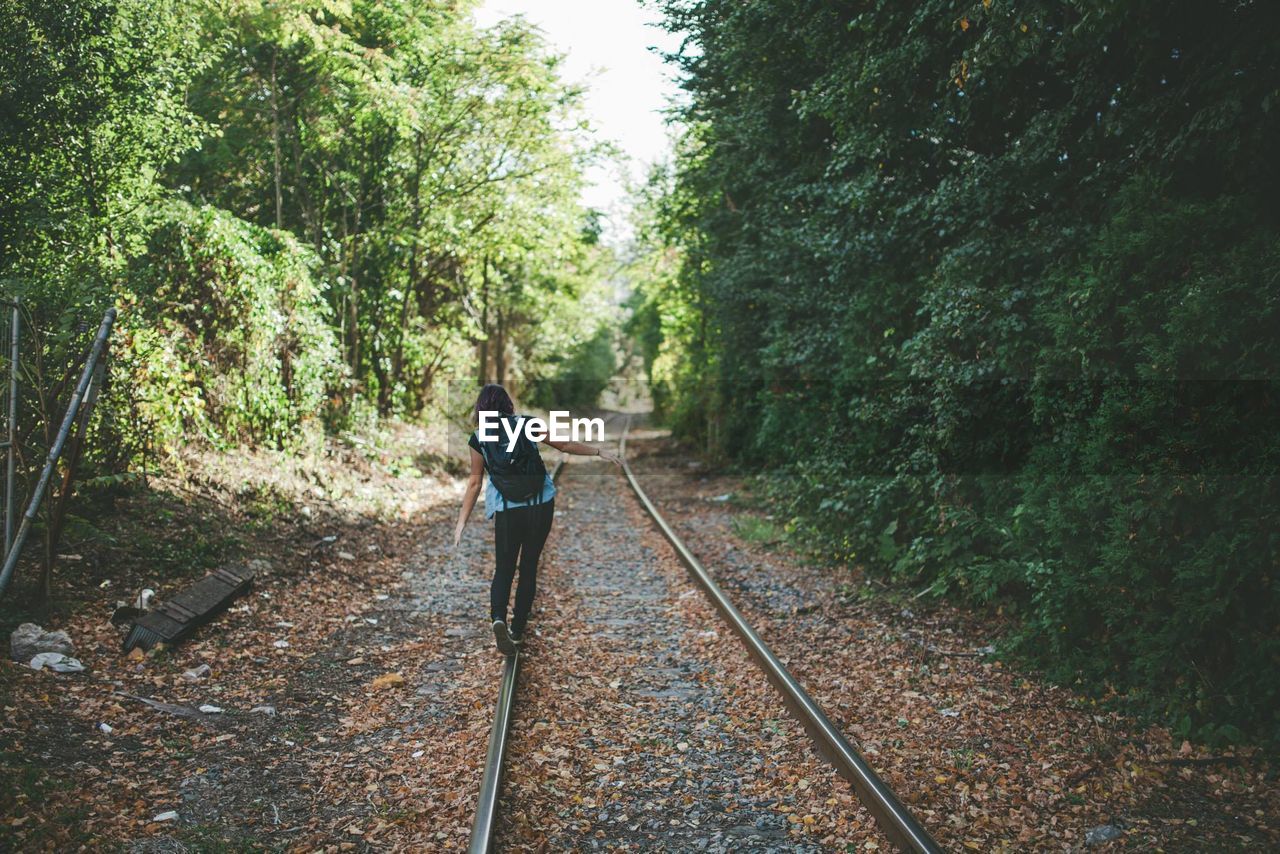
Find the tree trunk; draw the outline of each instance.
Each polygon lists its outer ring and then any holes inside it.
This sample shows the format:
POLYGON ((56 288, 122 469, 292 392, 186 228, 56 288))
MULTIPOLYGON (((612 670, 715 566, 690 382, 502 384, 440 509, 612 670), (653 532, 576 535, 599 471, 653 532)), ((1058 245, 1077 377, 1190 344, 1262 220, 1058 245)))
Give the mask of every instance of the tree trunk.
POLYGON ((359 307, 360 287, 354 236, 359 234, 361 225, 364 195, 364 179, 362 175, 360 188, 354 209, 354 228, 349 227, 347 216, 343 218, 344 235, 343 240, 343 267, 350 283, 350 294, 348 309, 349 339, 348 360, 353 378, 359 381, 361 377, 361 339, 359 323, 359 307))
POLYGON ((482 385, 488 382, 489 377, 489 260, 487 255, 482 260, 481 311, 481 338, 478 346, 479 350, 478 382, 482 385))
POLYGON ((506 346, 505 336, 506 328, 504 312, 500 309, 496 309, 497 325, 494 354, 496 381, 499 385, 506 385, 506 346))
POLYGON ((276 65, 278 50, 273 49, 270 72, 270 86, 273 132, 273 157, 275 208, 275 228, 280 229, 282 222, 282 199, 281 178, 282 174, 280 128, 280 112, 277 86, 276 65))
POLYGON ((48 606, 52 597, 52 578, 57 556, 57 548, 66 520, 75 477, 82 453, 91 416, 105 378, 105 367, 100 361, 95 369, 90 388, 85 397, 74 425, 74 431, 62 456, 63 469, 60 487, 56 499, 50 489, 46 511, 45 550, 44 563, 40 587, 41 602, 48 606))
POLYGON ((409 310, 412 296, 419 287, 420 268, 418 239, 421 227, 422 218, 420 192, 421 177, 424 166, 422 158, 422 139, 419 133, 415 150, 415 170, 409 182, 408 193, 411 199, 411 244, 406 283, 399 315, 397 344, 393 354, 391 372, 393 384, 399 384, 403 377, 405 341, 408 333, 409 310))

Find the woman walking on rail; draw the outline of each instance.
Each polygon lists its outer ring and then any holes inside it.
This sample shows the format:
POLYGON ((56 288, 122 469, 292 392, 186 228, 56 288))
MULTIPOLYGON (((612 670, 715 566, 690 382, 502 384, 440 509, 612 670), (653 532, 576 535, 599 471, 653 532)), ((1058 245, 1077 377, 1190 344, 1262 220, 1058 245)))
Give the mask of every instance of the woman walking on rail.
MULTIPOLYGON (((474 413, 478 422, 482 412, 495 412, 511 426, 496 431, 496 439, 481 441, 476 431, 469 438, 471 468, 455 531, 454 543, 457 547, 479 494, 485 472, 489 475, 485 490, 485 517, 494 519, 495 543, 495 570, 490 590, 491 619, 497 645, 503 654, 513 654, 522 640, 536 590, 537 563, 553 522, 555 486, 535 443, 518 426, 525 418, 515 415, 513 402, 501 384, 485 385, 477 398, 474 413), (508 628, 507 617, 510 592, 517 569, 519 574, 513 617, 508 628), (518 436, 514 443, 508 443, 507 435, 518 436)), ((598 456, 620 466, 617 456, 580 442, 559 442, 546 439, 546 444, 568 454, 598 456)))

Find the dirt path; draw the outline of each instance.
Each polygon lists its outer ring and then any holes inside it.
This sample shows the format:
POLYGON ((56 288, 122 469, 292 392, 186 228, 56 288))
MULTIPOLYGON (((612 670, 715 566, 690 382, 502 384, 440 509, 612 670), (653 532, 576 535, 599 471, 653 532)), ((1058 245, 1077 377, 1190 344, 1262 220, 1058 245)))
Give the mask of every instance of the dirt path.
MULTIPOLYGON (((260 561, 255 591, 185 645, 136 660, 118 654, 120 631, 104 621, 116 591, 86 577, 83 604, 64 621, 88 670, 80 675, 37 673, 9 662, 0 668, 0 759, 8 783, 0 793, 0 850, 459 850, 470 830, 501 663, 487 630, 486 589, 491 570, 492 526, 477 512, 458 553, 448 546, 456 499, 448 483, 373 469, 328 486, 326 468, 277 486, 269 528, 226 493, 213 493, 212 511, 194 523, 244 543, 241 559, 260 561), (358 515, 335 502, 322 518, 301 511, 316 501, 317 480, 333 492, 389 497, 387 510, 358 515), (182 707, 216 706, 220 712, 170 714, 124 694, 182 707), (191 681, 183 673, 204 663, 210 672, 191 681)), ((876 837, 848 788, 822 765, 735 641, 726 642, 718 620, 634 505, 619 475, 579 461, 566 476, 544 570, 528 665, 523 669, 500 830, 507 850, 580 848, 812 850, 876 837)), ((138 554, 139 583, 162 574, 138 554)), ((151 503, 141 506, 137 526, 156 525, 151 503)), ((244 466, 228 457, 229 482, 244 466)), ((348 478, 349 459, 333 469, 348 478)), ((185 582, 171 578, 161 596, 185 582)), ((264 479, 276 464, 264 459, 264 479)))
POLYGON ((500 663, 483 633, 489 544, 485 522, 476 520, 460 555, 447 548, 456 507, 456 480, 406 470, 421 436, 411 432, 372 463, 346 453, 293 472, 286 457, 229 455, 202 460, 204 480, 146 492, 118 523, 153 536, 153 552, 172 552, 169 540, 190 541, 208 532, 240 545, 228 559, 253 562, 259 574, 253 591, 184 645, 136 659, 119 654, 121 631, 105 621, 119 590, 154 583, 163 598, 203 571, 182 578, 143 549, 117 556, 109 587, 99 578, 72 579, 81 601, 55 625, 69 631, 88 670, 79 674, 38 673, 11 662, 0 665, 0 851, 114 850, 160 852, 203 850, 455 850, 466 844, 500 663), (188 709, 181 715, 152 708, 133 696, 188 709), (186 500, 197 486, 207 498, 197 511, 186 500), (189 680, 183 673, 208 664, 208 674, 189 680), (185 522, 171 531, 164 522, 173 514, 185 522), (217 706, 217 713, 192 714, 199 705, 217 706))

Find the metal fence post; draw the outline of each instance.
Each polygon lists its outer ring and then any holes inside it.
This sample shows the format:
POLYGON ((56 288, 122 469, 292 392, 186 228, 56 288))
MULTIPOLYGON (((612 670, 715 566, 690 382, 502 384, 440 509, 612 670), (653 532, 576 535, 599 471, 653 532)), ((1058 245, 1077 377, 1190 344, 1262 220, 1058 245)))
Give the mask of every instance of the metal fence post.
POLYGON ((4 594, 10 582, 24 543, 39 509, 54 469, 84 400, 98 361, 104 349, 117 314, 116 309, 112 308, 106 312, 94 341, 83 371, 72 396, 55 440, 49 452, 40 476, 12 543, 0 568, 0 595, 4 594))
POLYGON ((16 430, 18 383, 18 366, 20 355, 20 303, 16 297, 12 305, 12 317, 10 333, 10 367, 7 434, 7 457, 5 491, 5 553, 6 557, 12 545, 13 536, 16 465, 16 430))

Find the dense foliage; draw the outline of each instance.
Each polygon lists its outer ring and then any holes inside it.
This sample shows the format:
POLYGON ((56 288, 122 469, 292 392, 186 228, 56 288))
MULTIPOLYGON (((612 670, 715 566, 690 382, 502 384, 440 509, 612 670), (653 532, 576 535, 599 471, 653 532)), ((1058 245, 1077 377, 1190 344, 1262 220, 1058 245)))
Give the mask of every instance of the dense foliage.
POLYGON ((949 592, 1017 612, 1016 647, 1061 680, 1122 692, 1190 732, 1228 739, 1246 730, 1280 738, 1280 596, 1276 588, 1280 495, 1275 380, 1280 347, 1280 167, 1280 46, 1275 5, 1261 2, 957 2, 817 4, 786 0, 667 0, 668 25, 686 34, 687 137, 661 219, 683 256, 681 272, 647 287, 643 309, 655 379, 682 428, 744 462, 766 464, 797 525, 822 536, 832 554, 940 594, 949 592))
POLYGON ((199 430, 209 438, 293 447, 323 427, 318 418, 330 407, 329 393, 340 385, 344 374, 329 320, 330 312, 317 277, 318 262, 314 254, 286 231, 264 229, 211 206, 196 208, 176 200, 157 209, 146 252, 137 257, 130 278, 133 300, 128 306, 153 322, 130 329, 117 339, 117 355, 131 380, 127 398, 130 413, 149 435, 192 438, 199 430))
POLYGON ((108 305, 121 309, 110 392, 100 425, 112 433, 96 446, 123 450, 113 465, 135 461, 198 434, 218 442, 263 442, 296 448, 353 414, 417 414, 455 377, 519 383, 552 378, 560 356, 599 338, 608 320, 601 281, 608 264, 592 218, 577 202, 584 168, 596 152, 579 112, 577 91, 560 78, 559 62, 534 29, 517 19, 483 30, 472 21, 473 3, 396 0, 202 0, 196 3, 84 0, 58 4, 0 0, 0 291, 21 296, 47 345, 72 354, 108 305))
POLYGON ((584 170, 603 151, 582 118, 577 90, 560 78, 560 61, 533 28, 518 18, 485 30, 473 22, 474 3, 449 0, 0 0, 0 298, 19 297, 24 310, 19 439, 19 503, 29 493, 56 434, 93 334, 108 306, 119 310, 103 394, 68 446, 37 526, 45 557, 39 592, 46 598, 72 484, 117 485, 171 465, 173 451, 194 441, 224 446, 264 444, 297 453, 316 451, 325 432, 389 415, 437 418, 488 380, 511 384, 517 392, 559 391, 558 372, 587 397, 603 384, 578 381, 613 369, 597 344, 613 338, 604 280, 611 268, 596 216, 578 203, 584 170), (447 395, 455 380, 473 391, 447 395))

